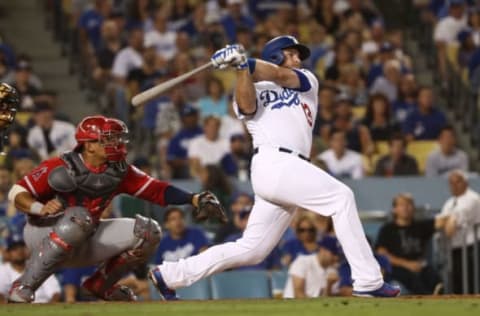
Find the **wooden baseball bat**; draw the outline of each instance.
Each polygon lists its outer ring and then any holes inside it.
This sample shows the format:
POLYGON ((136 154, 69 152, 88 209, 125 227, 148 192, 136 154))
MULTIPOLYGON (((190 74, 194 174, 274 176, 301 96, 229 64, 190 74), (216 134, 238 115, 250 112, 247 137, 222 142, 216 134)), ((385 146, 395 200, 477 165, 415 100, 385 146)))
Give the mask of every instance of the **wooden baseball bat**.
POLYGON ((157 85, 142 92, 138 94, 133 97, 131 102, 135 107, 145 103, 156 97, 192 76, 212 66, 212 62, 211 61, 194 69, 184 74, 157 85))

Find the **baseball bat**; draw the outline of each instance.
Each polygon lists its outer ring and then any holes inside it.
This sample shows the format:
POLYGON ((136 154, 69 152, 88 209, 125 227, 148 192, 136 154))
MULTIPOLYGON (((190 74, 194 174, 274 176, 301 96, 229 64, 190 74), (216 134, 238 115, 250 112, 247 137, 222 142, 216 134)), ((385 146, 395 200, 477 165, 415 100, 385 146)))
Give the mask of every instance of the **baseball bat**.
POLYGON ((211 61, 194 69, 184 74, 159 84, 140 93, 136 95, 132 98, 132 103, 135 107, 140 105, 146 102, 151 100, 156 97, 180 83, 192 76, 212 66, 212 62, 211 61))

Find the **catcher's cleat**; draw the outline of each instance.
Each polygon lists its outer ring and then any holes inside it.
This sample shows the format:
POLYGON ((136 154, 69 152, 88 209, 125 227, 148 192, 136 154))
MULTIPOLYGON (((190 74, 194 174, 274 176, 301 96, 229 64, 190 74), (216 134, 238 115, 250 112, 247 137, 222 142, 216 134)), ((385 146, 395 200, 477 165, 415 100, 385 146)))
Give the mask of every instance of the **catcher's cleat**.
POLYGON ((8 303, 29 303, 33 302, 35 298, 34 293, 30 287, 26 285, 22 285, 18 282, 14 282, 8 294, 8 298, 7 299, 8 303))
POLYGON ((149 271, 148 276, 149 278, 160 293, 160 295, 163 300, 177 300, 179 299, 176 294, 175 290, 169 288, 164 281, 160 271, 158 268, 156 268, 149 271))
POLYGON ((96 297, 103 300, 108 301, 137 301, 137 297, 134 293, 129 287, 122 285, 115 284, 111 288, 104 291, 101 290, 104 279, 90 277, 84 282, 82 286, 90 293, 96 297))
POLYGON ((387 283, 383 283, 383 284, 379 289, 371 291, 356 291, 354 290, 352 294, 353 296, 362 297, 376 297, 387 298, 396 297, 400 295, 400 288, 396 286, 393 286, 387 283))

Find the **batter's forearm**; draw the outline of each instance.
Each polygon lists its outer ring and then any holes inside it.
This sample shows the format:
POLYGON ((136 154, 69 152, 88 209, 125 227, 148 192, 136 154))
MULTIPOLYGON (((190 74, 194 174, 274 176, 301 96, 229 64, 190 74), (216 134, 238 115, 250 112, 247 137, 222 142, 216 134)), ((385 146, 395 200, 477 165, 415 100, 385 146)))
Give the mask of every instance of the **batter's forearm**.
POLYGON ((254 114, 256 110, 256 93, 254 85, 252 76, 250 74, 248 69, 243 70, 237 70, 237 81, 235 89, 235 94, 236 102, 240 110, 244 114, 254 114))
POLYGON ((255 65, 255 69, 253 73, 253 79, 255 82, 260 81, 272 81, 277 84, 283 87, 296 89, 300 86, 300 81, 297 74, 291 69, 284 67, 280 67, 274 64, 257 59, 255 65))
POLYGON ((32 212, 31 211, 32 206, 35 202, 39 203, 32 195, 31 193, 27 192, 23 192, 16 194, 13 201, 16 208, 19 210, 28 214, 32 212))

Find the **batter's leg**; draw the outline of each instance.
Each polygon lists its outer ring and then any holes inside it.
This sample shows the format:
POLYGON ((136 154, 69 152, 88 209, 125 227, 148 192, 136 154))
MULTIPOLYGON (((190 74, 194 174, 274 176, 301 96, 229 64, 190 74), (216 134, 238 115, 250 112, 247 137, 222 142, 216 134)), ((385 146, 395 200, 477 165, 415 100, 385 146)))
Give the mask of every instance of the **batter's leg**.
POLYGON ((281 173, 278 178, 280 185, 276 186, 276 192, 272 193, 279 204, 293 204, 325 216, 332 216, 333 223, 337 237, 342 246, 345 255, 351 267, 354 282, 353 286, 355 291, 370 291, 375 290, 382 286, 383 280, 379 266, 373 255, 371 248, 367 241, 358 213, 353 192, 345 185, 322 170, 303 160, 291 155, 285 158, 286 164, 276 171, 281 173))
POLYGON ((295 208, 285 209, 264 200, 256 195, 254 205, 251 213, 249 217, 247 226, 242 237, 235 242, 230 242, 214 246, 199 254, 176 262, 165 262, 158 267, 164 282, 170 288, 175 288, 187 286, 203 278, 224 270, 241 266, 256 264, 262 261, 272 250, 275 247, 291 221, 295 208))

